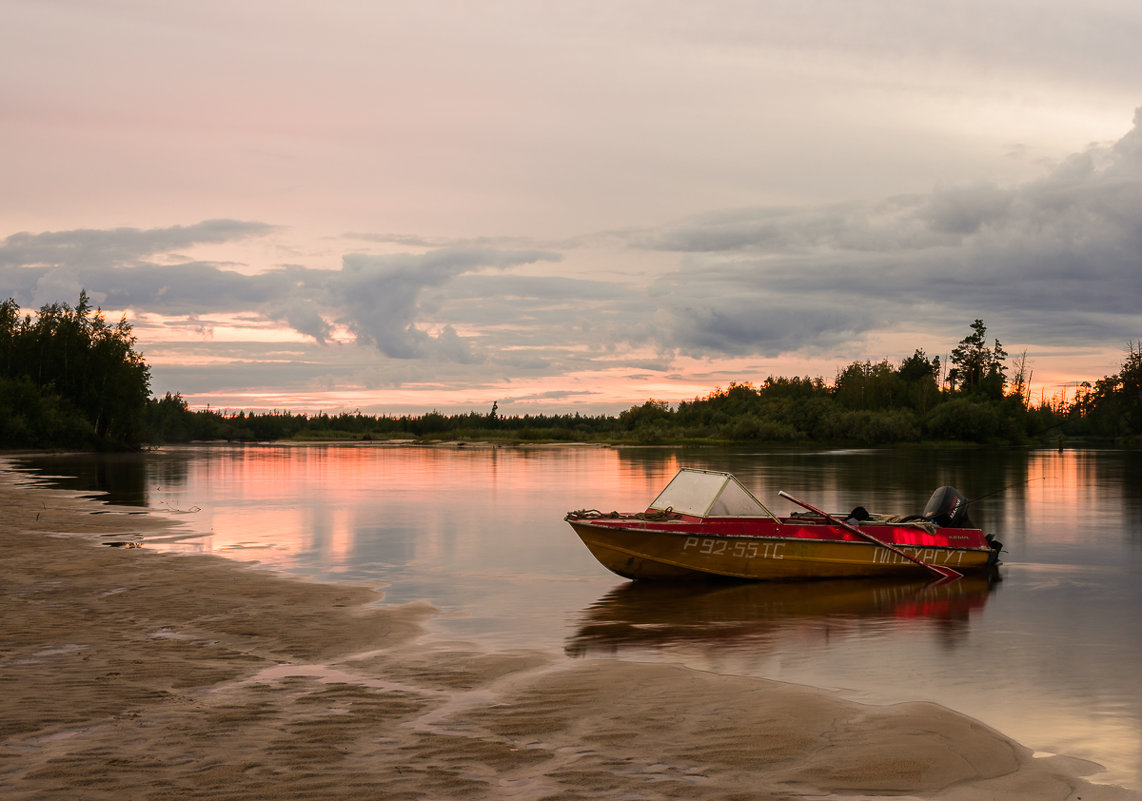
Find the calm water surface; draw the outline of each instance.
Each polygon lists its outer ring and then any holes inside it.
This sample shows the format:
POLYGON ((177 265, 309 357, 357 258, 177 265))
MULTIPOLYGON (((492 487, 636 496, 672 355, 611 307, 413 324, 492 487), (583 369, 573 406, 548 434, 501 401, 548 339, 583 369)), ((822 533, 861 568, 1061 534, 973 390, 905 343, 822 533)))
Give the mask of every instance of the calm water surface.
POLYGON ((22 467, 55 477, 56 485, 108 493, 109 500, 173 512, 185 526, 178 534, 147 541, 150 548, 219 554, 325 580, 365 582, 383 589, 386 604, 428 599, 442 610, 432 623, 433 633, 498 648, 527 647, 581 657, 676 662, 719 673, 751 675, 830 688, 867 703, 928 699, 977 718, 1037 750, 1090 758, 1109 768, 1092 779, 1142 787, 1142 453, 1114 451, 967 451, 901 450, 790 452, 664 449, 317 446, 172 447, 140 456, 53 457, 23 460, 22 467), (834 511, 861 505, 875 512, 918 513, 935 487, 951 483, 973 499, 972 518, 1006 544, 1000 583, 966 580, 936 589, 923 583, 834 582, 776 585, 647 586, 627 582, 599 567, 561 518, 572 508, 641 510, 681 465, 731 471, 779 514, 794 508, 776 495, 782 489, 834 511))

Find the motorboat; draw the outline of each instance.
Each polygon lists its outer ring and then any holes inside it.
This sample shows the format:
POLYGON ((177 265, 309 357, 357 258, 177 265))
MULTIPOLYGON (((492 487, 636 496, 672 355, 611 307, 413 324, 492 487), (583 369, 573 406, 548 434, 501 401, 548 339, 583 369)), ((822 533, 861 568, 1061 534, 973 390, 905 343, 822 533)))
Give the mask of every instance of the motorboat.
POLYGON ((783 491, 779 495, 804 509, 785 515, 775 514, 730 473, 683 467, 644 511, 626 513, 579 509, 564 517, 598 561, 617 575, 636 580, 671 580, 713 578, 764 580, 927 576, 945 580, 996 569, 1002 545, 970 522, 967 497, 948 485, 935 490, 921 515, 872 515, 860 506, 847 513, 828 513, 783 491))

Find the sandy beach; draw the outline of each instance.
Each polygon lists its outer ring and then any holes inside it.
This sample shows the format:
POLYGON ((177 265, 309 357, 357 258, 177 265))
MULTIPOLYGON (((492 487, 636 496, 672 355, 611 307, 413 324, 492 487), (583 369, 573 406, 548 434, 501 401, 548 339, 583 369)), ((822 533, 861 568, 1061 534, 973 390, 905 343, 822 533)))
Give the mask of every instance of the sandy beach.
POLYGON ((435 611, 425 603, 391 607, 370 587, 318 584, 281 576, 213 556, 162 554, 129 545, 169 521, 29 484, 20 474, 0 470, 0 796, 7 801, 70 799, 568 799, 896 799, 1112 801, 1142 798, 1141 793, 1087 782, 1098 766, 1059 756, 1042 758, 983 724, 930 703, 864 706, 816 689, 750 678, 709 674, 670 665, 565 658, 536 651, 486 652, 471 644, 430 640, 421 626, 435 611))

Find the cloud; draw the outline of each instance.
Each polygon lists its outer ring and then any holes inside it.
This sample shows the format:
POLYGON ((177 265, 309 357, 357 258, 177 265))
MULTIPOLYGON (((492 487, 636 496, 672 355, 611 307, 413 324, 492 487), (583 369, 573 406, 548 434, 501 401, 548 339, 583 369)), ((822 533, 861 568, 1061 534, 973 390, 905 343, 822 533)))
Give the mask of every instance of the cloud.
POLYGON ((883 304, 870 305, 861 298, 830 297, 818 291, 803 294, 767 289, 762 282, 749 280, 744 274, 739 281, 720 281, 713 286, 682 279, 663 299, 657 318, 661 344, 687 355, 744 355, 757 354, 772 357, 796 351, 817 350, 850 341, 861 332, 869 330, 882 318, 883 304))
POLYGON ((0 268, 15 267, 48 267, 95 268, 133 264, 159 253, 169 253, 201 244, 224 243, 267 234, 275 230, 275 226, 263 223, 223 219, 214 219, 191 225, 150 229, 120 228, 107 230, 87 229, 38 233, 21 232, 9 236, 0 247, 0 268))
POLYGON ((252 299, 267 292, 266 284, 211 263, 188 261, 175 265, 152 264, 148 259, 201 245, 229 243, 267 234, 277 229, 266 223, 211 219, 194 225, 151 229, 121 228, 106 230, 85 229, 38 233, 16 233, 0 243, 0 281, 20 303, 30 306, 77 299, 80 290, 86 288, 97 303, 120 307, 160 306, 168 313, 188 313, 229 303, 228 309, 247 309, 252 299))
POLYGON ((351 254, 344 257, 341 273, 328 280, 328 300, 337 311, 340 322, 348 326, 360 342, 370 343, 387 356, 403 359, 433 355, 453 361, 470 362, 481 358, 447 325, 435 338, 416 325, 427 303, 426 297, 429 290, 439 289, 461 275, 487 268, 503 269, 539 261, 559 261, 559 254, 542 251, 504 251, 473 249, 445 249, 421 255, 375 256, 351 254))
POLYGON ((1011 193, 989 184, 948 189, 934 194, 919 212, 919 217, 925 221, 933 232, 961 237, 977 233, 984 225, 996 226, 1003 223, 1013 201, 1011 193))
POLYGON ((300 300, 279 309, 278 313, 285 322, 293 329, 304 335, 312 337, 317 343, 326 344, 333 333, 333 327, 312 304, 300 300))
POLYGON ((532 249, 444 248, 423 253, 382 256, 347 254, 339 271, 292 266, 274 267, 253 274, 216 263, 199 261, 155 264, 151 259, 172 260, 177 251, 201 245, 231 242, 274 232, 275 227, 262 223, 212 219, 195 225, 156 229, 83 230, 11 235, 0 247, 0 277, 21 304, 32 305, 76 298, 85 287, 99 304, 166 315, 203 315, 223 313, 256 312, 266 320, 280 322, 321 343, 328 342, 337 324, 347 327, 361 343, 371 345, 385 355, 397 359, 428 358, 469 364, 483 359, 453 325, 445 322, 434 335, 418 325, 425 314, 444 301, 443 289, 460 276, 488 269, 503 270, 540 261, 560 261, 559 253, 532 249))
POLYGON ((684 353, 773 354, 824 347, 915 319, 926 327, 959 327, 980 316, 1017 341, 1064 344, 1077 339, 1121 342, 1138 338, 1142 323, 1136 301, 1142 290, 1142 109, 1134 117, 1134 128, 1112 146, 1093 146, 1062 161, 1041 178, 1008 187, 983 184, 941 187, 930 193, 870 202, 811 207, 736 210, 707 216, 664 229, 630 233, 631 247, 684 254, 682 265, 655 286, 663 343, 684 353))
POLYGON ((534 237, 520 236, 471 236, 467 237, 445 236, 427 236, 415 234, 350 232, 343 235, 343 239, 383 244, 392 244, 410 248, 445 249, 513 249, 518 250, 533 249, 550 249, 567 250, 581 245, 586 241, 585 237, 576 237, 554 240, 547 240, 534 237))
POLYGON ((600 394, 590 390, 580 390, 556 390, 524 394, 507 397, 502 401, 504 405, 516 403, 529 403, 537 400, 542 401, 562 400, 570 398, 577 398, 590 396, 600 394))
MULTIPOLYGON (((928 332, 938 345, 958 340, 968 323, 979 316, 1002 341, 1035 343, 1036 347, 1113 347, 1142 336, 1142 213, 1142 115, 1136 113, 1133 129, 1111 144, 1091 146, 1057 163, 1035 179, 1007 185, 976 182, 870 201, 730 209, 659 227, 585 235, 569 257, 530 238, 471 237, 448 239, 382 233, 374 241, 421 251, 395 254, 346 253, 328 267, 246 264, 204 260, 196 248, 287 236, 269 223, 217 220, 168 228, 59 231, 15 234, 0 243, 0 282, 24 305, 75 299, 83 287, 102 305, 182 318, 206 332, 221 314, 285 326, 313 340, 293 367, 312 379, 387 386, 408 382, 490 382, 623 366, 670 371, 676 357, 866 356, 865 343, 894 330, 928 332), (347 330, 361 347, 333 347, 347 330)), ((267 376, 288 370, 288 362, 265 367, 267 376)), ((186 367, 180 375, 203 375, 197 367, 186 367)))

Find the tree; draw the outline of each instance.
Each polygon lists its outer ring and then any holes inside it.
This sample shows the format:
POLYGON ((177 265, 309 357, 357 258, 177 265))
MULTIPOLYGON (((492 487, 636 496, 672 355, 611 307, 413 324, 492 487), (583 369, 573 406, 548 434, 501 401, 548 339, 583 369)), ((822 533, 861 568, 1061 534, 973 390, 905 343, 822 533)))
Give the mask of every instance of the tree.
POLYGON ((15 356, 16 338, 20 323, 20 306, 11 298, 0 303, 0 376, 10 376, 13 360, 15 356))
POLYGON ((940 397, 938 381, 941 365, 939 356, 928 359, 924 350, 917 348, 911 356, 902 361, 897 374, 905 386, 905 392, 908 404, 912 408, 922 413, 939 402, 940 397))
POLYGON ((998 339, 994 340, 994 347, 987 347, 987 327, 978 317, 971 325, 972 333, 965 337, 952 352, 950 360, 954 366, 948 373, 948 380, 952 388, 968 392, 983 392, 995 398, 1001 397, 1006 383, 1006 368, 1004 364, 1007 354, 998 339))
POLYGON ((149 395, 149 368, 135 348, 136 340, 125 316, 114 326, 106 322, 100 309, 93 310, 84 290, 74 308, 65 303, 48 304, 40 308, 37 316, 27 315, 20 319, 18 306, 12 298, 0 305, 0 378, 11 381, 26 381, 36 388, 46 404, 55 396, 86 420, 98 443, 137 446, 143 439, 145 410, 149 395))
POLYGON ((1028 366, 1027 355, 1027 351, 1025 348, 1015 361, 1015 371, 1014 376, 1011 382, 1012 393, 1017 396, 1026 404, 1029 402, 1031 379, 1033 373, 1028 366))
POLYGON ((662 424, 669 420, 671 413, 670 405, 665 401, 658 401, 650 399, 641 405, 633 407, 620 413, 619 418, 620 426, 625 430, 648 429, 662 424))
POLYGON ((1127 354, 1118 376, 1121 389, 1125 428, 1132 435, 1142 434, 1142 341, 1136 343, 1132 341, 1127 344, 1127 354))
POLYGON ((1098 379, 1093 386, 1086 382, 1079 387, 1069 409, 1076 424, 1070 429, 1096 436, 1119 439, 1142 436, 1142 342, 1129 341, 1126 347, 1126 353, 1120 372, 1098 379))
POLYGON ((940 370, 940 360, 938 356, 928 359, 924 350, 917 347, 913 355, 902 361, 898 373, 905 382, 914 382, 929 379, 934 381, 940 370))
POLYGON ((834 383, 834 397, 844 408, 856 410, 867 409, 883 409, 899 407, 902 403, 902 383, 898 374, 892 368, 886 359, 878 363, 856 361, 852 363, 838 373, 834 383))

